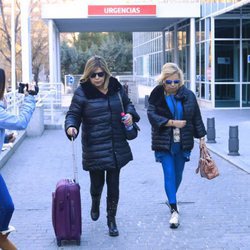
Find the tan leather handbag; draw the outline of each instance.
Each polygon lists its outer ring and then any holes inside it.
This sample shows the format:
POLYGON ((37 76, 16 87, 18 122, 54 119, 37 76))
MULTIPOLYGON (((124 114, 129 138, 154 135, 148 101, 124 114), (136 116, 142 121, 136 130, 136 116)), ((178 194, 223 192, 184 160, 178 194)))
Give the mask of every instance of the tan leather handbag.
POLYGON ((196 170, 197 175, 200 171, 201 178, 202 177, 209 179, 209 180, 214 178, 218 176, 219 175, 219 171, 214 160, 212 158, 205 144, 204 143, 201 149, 200 147, 200 157, 198 165, 198 167, 196 170))

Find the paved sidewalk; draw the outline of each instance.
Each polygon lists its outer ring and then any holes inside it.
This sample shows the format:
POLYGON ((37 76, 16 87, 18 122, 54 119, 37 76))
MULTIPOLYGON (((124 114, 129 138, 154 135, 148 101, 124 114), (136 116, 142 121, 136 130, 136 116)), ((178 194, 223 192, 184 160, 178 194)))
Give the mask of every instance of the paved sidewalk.
POLYGON ((207 126, 207 118, 215 118, 216 143, 207 143, 209 149, 220 156, 236 166, 240 168, 250 174, 250 110, 218 110, 202 109, 201 111, 206 128, 207 126), (239 156, 232 156, 228 155, 229 151, 229 126, 238 126, 239 140, 239 156))
POLYGON ((63 130, 45 130, 41 137, 27 137, 2 169, 1 173, 4 177, 10 189, 16 208, 11 224, 16 227, 17 232, 11 234, 10 238, 17 244, 19 250, 86 249, 153 250, 183 249, 192 250, 214 249, 245 250, 250 249, 250 218, 249 214, 250 202, 250 193, 248 189, 250 182, 249 174, 229 162, 230 159, 225 160, 217 155, 227 156, 226 137, 228 124, 240 118, 240 156, 236 157, 238 161, 236 165, 249 158, 249 153, 245 148, 248 142, 247 131, 249 113, 244 112, 244 117, 223 111, 219 112, 202 111, 206 123, 206 117, 216 117, 216 144, 208 144, 218 154, 212 154, 220 169, 220 176, 214 180, 208 181, 195 174, 199 156, 197 142, 191 156, 191 160, 186 166, 182 183, 178 195, 180 208, 181 224, 177 230, 170 229, 168 224, 169 216, 169 211, 165 203, 166 199, 163 186, 163 177, 160 164, 155 162, 150 146, 150 128, 144 107, 139 106, 138 110, 141 116, 139 137, 130 143, 133 150, 134 160, 122 169, 121 176, 120 201, 117 216, 117 220, 120 236, 115 238, 109 237, 106 222, 105 202, 106 194, 106 188, 103 192, 101 204, 101 216, 97 222, 91 221, 90 214, 89 176, 87 172, 81 169, 81 152, 80 137, 77 141, 79 179, 81 186, 83 232, 81 246, 69 245, 57 248, 51 221, 51 195, 58 180, 72 176, 71 144, 66 137, 63 130), (225 148, 218 145, 223 144, 225 148))

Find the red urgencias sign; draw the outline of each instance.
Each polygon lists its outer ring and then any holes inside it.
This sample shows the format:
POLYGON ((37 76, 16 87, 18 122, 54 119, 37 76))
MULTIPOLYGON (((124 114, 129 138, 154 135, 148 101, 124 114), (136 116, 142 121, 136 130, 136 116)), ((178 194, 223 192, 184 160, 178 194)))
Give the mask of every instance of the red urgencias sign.
POLYGON ((88 8, 88 16, 155 16, 156 14, 156 5, 89 5, 88 8))

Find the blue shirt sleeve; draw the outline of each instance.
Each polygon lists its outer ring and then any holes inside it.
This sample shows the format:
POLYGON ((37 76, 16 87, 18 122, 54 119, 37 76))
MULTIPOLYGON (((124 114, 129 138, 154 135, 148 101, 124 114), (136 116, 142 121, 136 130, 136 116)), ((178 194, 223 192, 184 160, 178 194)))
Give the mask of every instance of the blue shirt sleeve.
POLYGON ((14 115, 7 112, 3 105, 0 105, 0 127, 1 129, 18 130, 22 130, 26 128, 30 120, 32 115, 35 108, 35 100, 34 96, 29 95, 24 98, 24 101, 20 108, 19 115, 14 115))

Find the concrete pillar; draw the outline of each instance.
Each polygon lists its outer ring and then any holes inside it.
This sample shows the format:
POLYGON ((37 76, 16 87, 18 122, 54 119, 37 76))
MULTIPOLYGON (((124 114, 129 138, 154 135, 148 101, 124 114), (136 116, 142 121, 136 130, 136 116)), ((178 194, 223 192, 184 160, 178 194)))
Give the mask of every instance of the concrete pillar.
POLYGON ((211 17, 211 96, 212 106, 214 109, 215 105, 215 44, 214 39, 215 35, 214 34, 215 26, 214 17, 211 17))
MULTIPOLYGON (((16 89, 16 48, 15 43, 16 45, 15 32, 15 1, 12 1, 11 8, 11 85, 12 91, 13 93, 16 89)), ((14 107, 17 107, 16 106, 15 99, 14 97, 14 107)), ((16 109, 14 108, 14 113, 16 113, 16 109)))
POLYGON ((56 50, 57 54, 56 56, 57 62, 56 66, 57 78, 57 82, 61 82, 61 70, 60 55, 60 33, 56 28, 56 50))
POLYGON ((43 134, 44 130, 44 111, 43 104, 37 104, 36 108, 33 114, 28 126, 26 130, 27 134, 27 136, 40 136, 43 134))
POLYGON ((238 151, 239 151, 239 145, 238 130, 238 126, 229 126, 229 136, 228 147, 229 151, 228 155, 237 156, 239 156, 240 155, 238 151))
POLYGON ((216 143, 215 139, 216 135, 215 128, 215 119, 214 117, 212 118, 207 118, 207 143, 216 143))
POLYGON ((30 82, 33 80, 32 77, 32 67, 31 46, 31 40, 30 33, 31 35, 30 23, 30 0, 22 0, 20 1, 21 11, 21 35, 22 55, 22 81, 25 82, 30 82))
POLYGON ((58 32, 53 20, 49 20, 48 22, 49 34, 49 60, 50 78, 50 83, 54 83, 57 82, 58 78, 58 57, 57 59, 58 54, 58 50, 57 46, 58 42, 57 32, 58 32))
POLYGON ((190 21, 190 88, 195 94, 196 90, 196 82, 195 84, 196 78, 196 58, 195 41, 195 18, 191 18, 190 21))

